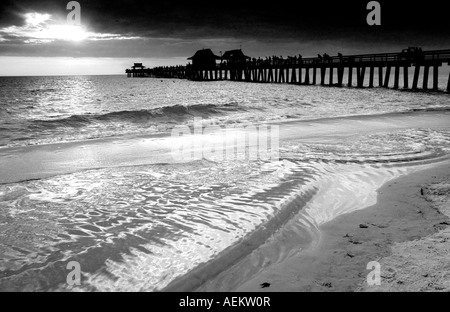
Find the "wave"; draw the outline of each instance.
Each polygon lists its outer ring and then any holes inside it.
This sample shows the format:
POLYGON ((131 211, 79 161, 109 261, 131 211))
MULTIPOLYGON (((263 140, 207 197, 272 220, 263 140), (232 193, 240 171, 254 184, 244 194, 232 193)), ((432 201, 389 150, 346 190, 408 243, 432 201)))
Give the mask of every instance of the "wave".
POLYGON ((450 111, 450 107, 430 107, 428 108, 414 108, 409 110, 409 112, 438 112, 442 111, 445 112, 450 111))
POLYGON ((28 91, 32 93, 45 92, 53 92, 58 90, 54 88, 36 88, 34 89, 29 89, 28 91))
POLYGON ((38 125, 51 128, 63 126, 64 127, 80 127, 85 126, 90 123, 101 122, 117 122, 140 123, 162 120, 174 120, 179 121, 194 116, 200 116, 205 117, 224 114, 227 112, 232 111, 247 110, 236 103, 227 103, 218 105, 210 104, 199 104, 187 106, 182 105, 166 106, 152 109, 132 110, 127 110, 110 112, 103 114, 91 114, 73 115, 69 117, 57 119, 33 120, 32 123, 38 125))

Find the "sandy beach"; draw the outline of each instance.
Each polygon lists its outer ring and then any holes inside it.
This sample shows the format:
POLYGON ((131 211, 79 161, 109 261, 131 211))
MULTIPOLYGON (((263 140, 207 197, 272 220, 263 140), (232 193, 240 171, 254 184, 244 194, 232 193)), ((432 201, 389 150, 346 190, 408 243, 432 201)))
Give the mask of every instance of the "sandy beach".
POLYGON ((450 248, 449 211, 450 189, 449 185, 450 169, 450 162, 446 161, 417 172, 398 178, 387 183, 378 191, 377 203, 370 207, 340 216, 320 227, 321 237, 318 244, 275 265, 267 268, 253 278, 236 289, 238 291, 450 291, 450 270, 448 256, 450 248), (366 277, 370 270, 365 268, 370 261, 378 261, 381 265, 381 286, 367 286, 366 277))

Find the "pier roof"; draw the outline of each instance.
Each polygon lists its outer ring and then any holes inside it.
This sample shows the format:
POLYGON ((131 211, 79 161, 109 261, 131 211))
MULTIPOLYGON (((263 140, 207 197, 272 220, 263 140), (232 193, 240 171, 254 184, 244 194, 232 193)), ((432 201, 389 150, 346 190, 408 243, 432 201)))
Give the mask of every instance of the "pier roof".
POLYGON ((134 63, 134 65, 132 67, 133 69, 140 68, 144 69, 146 67, 142 65, 144 63, 134 63))
POLYGON ((243 60, 250 59, 250 57, 245 55, 244 54, 241 49, 236 49, 234 50, 230 50, 225 52, 222 57, 223 60, 243 60))
POLYGON ((220 59, 220 57, 214 54, 211 49, 201 49, 203 50, 199 50, 191 57, 187 58, 188 60, 201 59, 207 59, 209 58, 220 59))

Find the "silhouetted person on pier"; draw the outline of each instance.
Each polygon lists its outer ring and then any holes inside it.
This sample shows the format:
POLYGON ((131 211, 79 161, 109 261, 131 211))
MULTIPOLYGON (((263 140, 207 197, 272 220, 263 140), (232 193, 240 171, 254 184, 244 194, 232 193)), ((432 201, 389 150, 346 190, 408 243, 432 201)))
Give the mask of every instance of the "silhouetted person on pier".
MULTIPOLYGON (((423 58, 424 58, 422 49, 419 47, 408 47, 407 51, 408 59, 412 58, 416 60, 417 61, 423 60, 423 58)), ((403 51, 402 52, 403 54, 403 51)))
POLYGON ((318 55, 318 60, 319 58, 318 62, 321 63, 322 61, 322 57, 319 53, 318 55))
POLYGON ((423 53, 422 48, 418 47, 416 49, 416 59, 421 60, 425 59, 424 58, 424 57, 423 53))

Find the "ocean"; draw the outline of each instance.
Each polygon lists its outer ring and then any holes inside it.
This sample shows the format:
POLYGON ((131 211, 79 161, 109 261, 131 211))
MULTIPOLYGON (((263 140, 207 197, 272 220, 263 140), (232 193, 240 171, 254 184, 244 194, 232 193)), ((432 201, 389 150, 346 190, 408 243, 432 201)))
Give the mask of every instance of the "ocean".
MULTIPOLYGON (((376 203, 376 190, 387 181, 448 158, 450 151, 450 94, 442 92, 415 92, 377 88, 367 89, 232 82, 228 81, 207 82, 167 79, 132 79, 121 76, 63 76, 59 77, 0 77, 0 290, 156 291, 161 290, 232 290, 245 280, 263 269, 315 244, 320 238, 320 225, 341 215, 376 203), (238 159, 219 161, 200 159, 184 162, 173 161, 166 152, 175 142, 170 133, 178 125, 193 126, 195 118, 201 118, 202 122, 228 128, 267 124, 280 126, 279 159, 238 159), (69 261, 79 262, 82 274, 80 286, 67 283, 69 261)), ((441 89, 445 88, 446 80, 441 79, 441 89)))
MULTIPOLYGON (((230 123, 240 123, 294 119, 318 119, 342 116, 376 114, 448 107, 448 97, 432 93, 422 93, 400 92, 378 88, 373 89, 323 88, 319 86, 302 87, 284 84, 244 84, 227 81, 217 82, 199 82, 165 79, 127 79, 123 76, 70 76, 66 77, 0 77, 0 115, 1 129, 0 146, 4 147, 51 143, 109 137, 128 134, 136 135, 170 131, 174 125, 192 122, 192 116, 199 116, 205 120, 221 124, 230 123)), ((444 88, 447 76, 443 72, 440 88, 444 88)))

